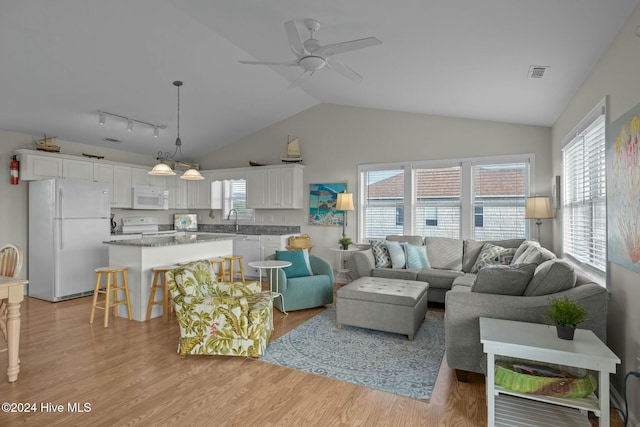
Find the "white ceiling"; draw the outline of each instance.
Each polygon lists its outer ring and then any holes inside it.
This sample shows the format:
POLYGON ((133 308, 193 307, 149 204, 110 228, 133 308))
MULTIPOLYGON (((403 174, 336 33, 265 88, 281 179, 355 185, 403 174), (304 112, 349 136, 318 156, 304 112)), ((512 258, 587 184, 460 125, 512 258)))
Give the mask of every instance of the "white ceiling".
MULTIPOLYGON (((536 125, 551 126, 620 29, 640 0, 355 0, 335 2, 324 0, 1 0, 0 5, 0 129, 38 135, 56 136, 61 139, 152 155, 160 151, 173 151, 176 132, 177 91, 171 82, 182 79, 180 127, 184 158, 193 159, 319 103, 327 103, 536 125), (316 37, 323 44, 374 36, 384 44, 334 57, 364 75, 363 83, 355 83, 330 70, 322 69, 296 89, 287 87, 301 73, 298 69, 239 64, 239 60, 292 60, 283 25, 286 20, 313 18, 323 23, 316 37), (108 118, 104 127, 98 124, 98 109, 167 127, 156 140, 151 129, 138 125, 128 133, 125 121, 108 118), (542 80, 527 79, 530 65, 551 66, 542 80), (105 136, 123 140, 118 144, 104 141, 105 136)), ((303 40, 309 37, 300 25, 303 40)))

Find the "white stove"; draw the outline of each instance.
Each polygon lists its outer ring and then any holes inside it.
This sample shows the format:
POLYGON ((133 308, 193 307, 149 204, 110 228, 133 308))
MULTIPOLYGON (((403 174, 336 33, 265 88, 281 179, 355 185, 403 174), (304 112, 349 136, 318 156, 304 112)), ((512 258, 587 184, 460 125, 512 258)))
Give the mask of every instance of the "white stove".
POLYGON ((159 224, 157 219, 152 217, 127 217, 122 219, 122 234, 156 234, 167 235, 176 234, 176 230, 169 230, 159 231, 159 224))

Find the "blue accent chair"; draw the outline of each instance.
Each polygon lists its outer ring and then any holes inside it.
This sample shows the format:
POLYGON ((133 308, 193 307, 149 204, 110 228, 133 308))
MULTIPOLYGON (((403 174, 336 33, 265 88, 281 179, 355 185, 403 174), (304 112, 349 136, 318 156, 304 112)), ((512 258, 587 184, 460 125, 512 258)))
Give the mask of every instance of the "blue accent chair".
MULTIPOLYGON (((313 255, 309 255, 309 259, 313 275, 309 276, 292 278, 287 278, 283 269, 279 269, 269 270, 266 276, 269 282, 273 281, 273 285, 272 289, 276 292, 276 283, 278 283, 278 290, 284 297, 284 307, 282 298, 278 297, 274 299, 274 306, 281 311, 293 311, 322 306, 333 302, 333 288, 334 280, 333 269, 330 263, 321 258, 313 255), (278 275, 278 282, 276 281, 276 271, 278 275)), ((274 254, 267 257, 266 260, 276 260, 276 255, 274 254)))

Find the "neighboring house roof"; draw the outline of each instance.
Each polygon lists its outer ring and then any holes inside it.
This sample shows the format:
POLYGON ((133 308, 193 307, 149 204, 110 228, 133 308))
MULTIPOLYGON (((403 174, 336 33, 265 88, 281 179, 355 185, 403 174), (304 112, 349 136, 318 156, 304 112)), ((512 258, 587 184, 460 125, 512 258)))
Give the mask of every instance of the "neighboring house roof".
MULTIPOLYGON (((505 169, 477 168, 474 176, 476 193, 481 196, 510 196, 515 195, 519 196, 525 194, 525 178, 522 168, 505 169)), ((458 168, 445 168, 441 169, 422 169, 417 172, 417 197, 453 197, 459 195, 461 185, 460 172, 458 168)), ((401 198, 404 193, 404 174, 400 173, 369 185, 367 192, 368 198, 401 198)))

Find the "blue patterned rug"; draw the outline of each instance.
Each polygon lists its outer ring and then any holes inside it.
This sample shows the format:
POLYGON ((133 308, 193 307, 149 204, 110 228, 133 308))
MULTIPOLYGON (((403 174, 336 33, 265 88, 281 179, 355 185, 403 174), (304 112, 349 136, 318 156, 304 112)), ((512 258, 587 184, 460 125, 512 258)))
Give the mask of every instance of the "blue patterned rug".
POLYGON ((422 400, 429 399, 435 384, 445 350, 444 337, 443 312, 429 312, 412 342, 402 335, 349 326, 337 329, 335 319, 335 309, 331 307, 269 344, 267 351, 259 360, 290 368, 400 395, 422 400))

